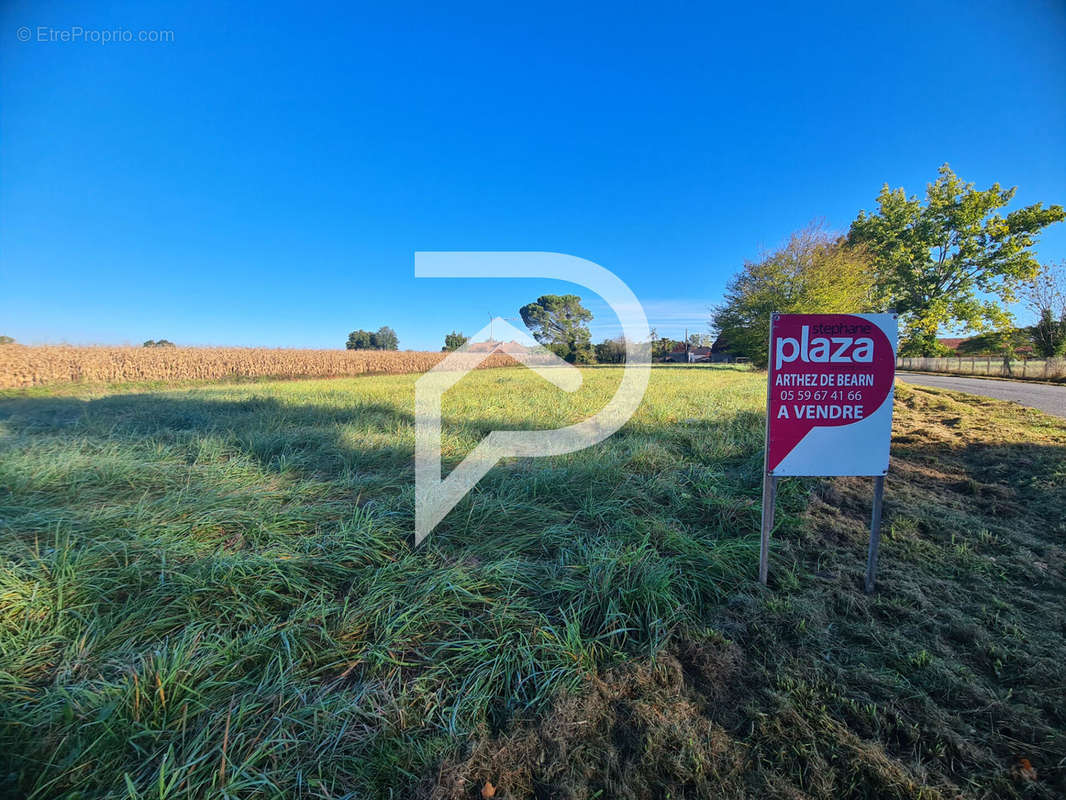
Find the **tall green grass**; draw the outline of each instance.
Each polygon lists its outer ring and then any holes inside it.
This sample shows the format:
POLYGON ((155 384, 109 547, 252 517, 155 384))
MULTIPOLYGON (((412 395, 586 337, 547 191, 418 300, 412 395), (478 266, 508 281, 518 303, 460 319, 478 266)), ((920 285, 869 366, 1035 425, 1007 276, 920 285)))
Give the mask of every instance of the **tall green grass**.
MULTIPOLYGON (((656 369, 644 404, 623 431, 591 450, 559 458, 513 460, 496 467, 417 551, 413 549, 413 376, 233 385, 146 394, 7 398, 0 408, 0 790, 33 798, 398 797, 472 736, 491 734, 544 707, 546 700, 612 663, 661 651, 674 638, 706 635, 705 613, 750 576, 755 563, 764 383, 752 373, 728 369, 656 369)), ((444 457, 454 465, 491 429, 561 426, 596 411, 615 389, 620 370, 589 369, 582 390, 570 397, 522 369, 471 373, 445 400, 444 457)))

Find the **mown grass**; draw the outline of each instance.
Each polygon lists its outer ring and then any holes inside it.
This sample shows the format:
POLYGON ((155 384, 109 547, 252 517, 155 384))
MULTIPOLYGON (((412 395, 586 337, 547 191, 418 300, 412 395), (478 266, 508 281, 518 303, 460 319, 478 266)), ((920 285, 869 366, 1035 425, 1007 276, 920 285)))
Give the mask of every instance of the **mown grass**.
MULTIPOLYGON (((860 593, 869 487, 858 479, 783 482, 770 590, 755 585, 765 379, 749 371, 656 367, 643 407, 621 432, 593 449, 561 458, 513 460, 494 469, 417 551, 413 550, 413 376, 250 384, 95 397, 10 397, 0 401, 0 792, 38 798, 478 796, 486 780, 510 797, 929 796, 1054 796, 1065 791, 1063 555, 1066 426, 1031 411, 918 389, 901 390, 879 594, 860 593)), ((618 369, 585 369, 581 392, 565 396, 522 369, 471 373, 446 399, 445 460, 455 464, 489 429, 561 425, 596 411, 618 383, 618 369)))

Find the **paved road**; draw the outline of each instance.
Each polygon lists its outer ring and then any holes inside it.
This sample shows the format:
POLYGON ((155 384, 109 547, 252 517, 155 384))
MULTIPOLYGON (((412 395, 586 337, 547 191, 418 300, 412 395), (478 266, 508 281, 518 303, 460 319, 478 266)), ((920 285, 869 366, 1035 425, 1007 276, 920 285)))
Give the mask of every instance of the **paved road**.
POLYGON ((1066 418, 1066 385, 1062 386, 1029 382, 1002 380, 990 380, 963 376, 957 377, 900 371, 896 375, 903 381, 913 384, 962 392, 1015 402, 1022 405, 1038 409, 1047 413, 1066 418))

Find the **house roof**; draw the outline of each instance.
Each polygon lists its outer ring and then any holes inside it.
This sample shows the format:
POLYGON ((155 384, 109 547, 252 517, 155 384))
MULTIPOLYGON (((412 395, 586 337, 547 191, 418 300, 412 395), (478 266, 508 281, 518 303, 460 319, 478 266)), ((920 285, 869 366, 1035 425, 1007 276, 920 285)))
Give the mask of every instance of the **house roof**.
POLYGON ((479 341, 470 343, 465 348, 466 352, 492 352, 499 350, 506 352, 528 352, 529 348, 513 339, 507 342, 496 340, 479 341))

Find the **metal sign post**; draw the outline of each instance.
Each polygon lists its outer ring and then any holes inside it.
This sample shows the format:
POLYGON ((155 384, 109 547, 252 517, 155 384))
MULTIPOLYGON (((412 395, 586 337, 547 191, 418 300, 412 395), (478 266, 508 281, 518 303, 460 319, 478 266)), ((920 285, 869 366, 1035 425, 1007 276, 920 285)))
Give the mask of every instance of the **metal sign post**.
MULTIPOLYGON (((770 537, 774 523, 778 477, 764 472, 762 503, 759 582, 767 586, 768 574, 768 562, 770 537)), ((879 550, 884 484, 885 476, 875 476, 874 483, 873 507, 870 531, 870 539, 864 585, 864 592, 869 595, 874 591, 879 550)))
POLYGON ((884 482, 884 476, 875 476, 873 506, 871 524, 871 531, 866 572, 865 577, 864 590, 866 594, 871 594, 874 590, 879 548, 884 482))
POLYGON ((774 476, 764 472, 762 504, 761 541, 759 573, 759 580, 763 585, 767 585, 768 571, 768 559, 770 535, 773 528, 778 477, 774 476))
MULTIPOLYGON (((769 449, 771 393, 768 386, 766 408, 765 441, 767 445, 764 451, 760 553, 759 572, 759 582, 767 586, 768 572, 769 543, 774 521, 776 501, 777 477, 771 473, 769 465, 769 449)), ((772 337, 773 323, 771 323, 771 339, 772 337)))

